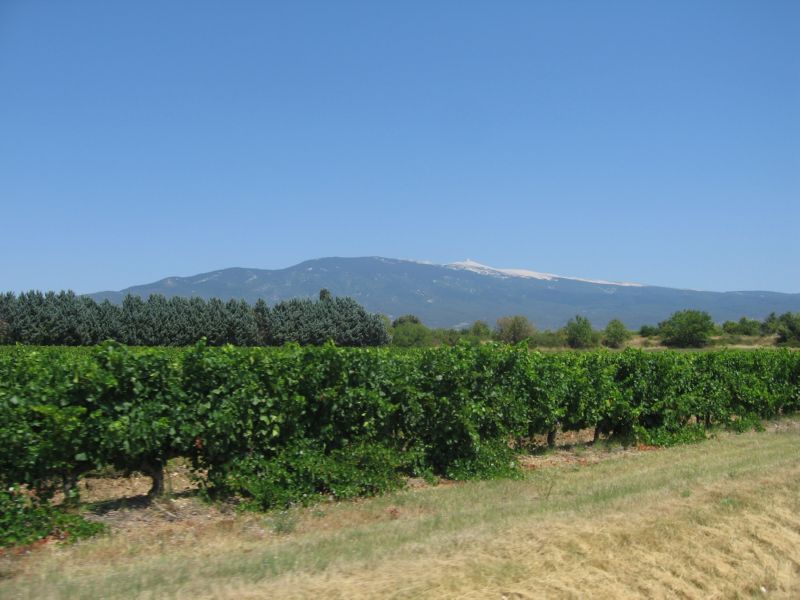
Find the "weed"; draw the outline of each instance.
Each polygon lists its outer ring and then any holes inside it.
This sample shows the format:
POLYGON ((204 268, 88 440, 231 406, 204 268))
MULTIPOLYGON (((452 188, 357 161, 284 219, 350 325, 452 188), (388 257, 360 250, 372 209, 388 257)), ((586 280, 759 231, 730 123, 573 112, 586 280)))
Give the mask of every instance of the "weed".
POLYGON ((287 535, 292 533, 296 530, 298 522, 296 514, 289 510, 283 510, 276 513, 270 520, 270 528, 272 532, 278 535, 287 535))

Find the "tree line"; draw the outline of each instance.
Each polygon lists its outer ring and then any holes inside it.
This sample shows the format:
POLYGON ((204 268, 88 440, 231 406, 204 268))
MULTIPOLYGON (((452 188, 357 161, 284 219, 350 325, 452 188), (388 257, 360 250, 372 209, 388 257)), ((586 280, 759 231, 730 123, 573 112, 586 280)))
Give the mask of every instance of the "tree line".
MULTIPOLYGON (((526 316, 516 315, 499 318, 493 328, 483 320, 463 329, 429 328, 415 315, 403 315, 391 322, 383 315, 369 313, 351 297, 336 297, 323 288, 317 299, 292 299, 269 306, 261 298, 252 305, 243 300, 229 300, 176 297, 127 295, 119 305, 78 295, 71 291, 51 292, 31 291, 19 294, 8 293, 0 295, 0 344, 63 345, 69 346, 92 345, 111 340, 134 346, 188 346, 205 337, 209 345, 278 346, 290 341, 315 346, 331 340, 341 346, 379 346, 389 343, 398 347, 452 346, 463 340, 476 344, 492 340, 515 344, 526 340, 531 347, 588 349, 602 346, 623 348, 634 335, 619 319, 614 319, 602 330, 596 330, 586 316, 576 315, 562 329, 539 331, 526 316)), ((639 335, 667 346, 680 348, 708 346, 714 336, 723 343, 736 343, 740 337, 772 336, 779 345, 800 345, 800 313, 772 314, 762 321, 746 318, 717 325, 707 312, 684 309, 655 326, 646 325, 637 330, 639 335)))
POLYGON ((774 311, 762 321, 743 317, 736 321, 726 321, 720 325, 715 324, 708 312, 693 310, 683 310, 675 313, 668 319, 655 326, 643 326, 639 332, 642 337, 659 337, 664 345, 672 347, 701 347, 709 345, 712 336, 720 336, 723 342, 738 342, 740 337, 774 337, 776 344, 787 346, 800 346, 800 313, 787 312, 778 316, 774 311))
POLYGON ((620 320, 616 319, 610 322, 603 331, 598 331, 593 328, 588 318, 578 315, 569 321, 564 328, 554 331, 539 331, 529 319, 522 315, 505 316, 497 320, 495 327, 491 328, 486 321, 477 321, 467 328, 457 329, 427 328, 416 315, 404 315, 394 320, 390 330, 392 345, 402 347, 427 347, 443 345, 454 345, 461 341, 466 341, 474 344, 493 341, 515 344, 525 341, 532 347, 558 348, 569 347, 578 349, 597 347, 601 345, 614 348, 621 348, 633 335, 620 320))
POLYGON ((477 321, 466 329, 429 329, 415 315, 405 315, 394 320, 390 332, 393 345, 403 347, 425 347, 454 344, 461 340, 477 343, 491 340, 514 344, 526 341, 529 346, 539 348, 561 348, 586 349, 599 347, 622 348, 636 334, 673 348, 699 348, 715 343, 727 344, 742 341, 739 337, 773 337, 777 345, 800 346, 800 313, 771 314, 762 321, 743 317, 738 321, 727 321, 718 326, 706 311, 683 310, 676 312, 656 326, 644 325, 636 332, 629 329, 618 319, 612 319, 603 330, 596 330, 587 316, 577 315, 571 319, 561 329, 540 331, 525 315, 501 316, 493 329, 484 321, 477 321))
POLYGON ((146 299, 128 294, 119 306, 106 300, 98 303, 90 297, 78 295, 71 291, 51 292, 31 291, 19 294, 7 293, 0 296, 0 344, 60 345, 71 346, 92 345, 111 340, 134 346, 187 346, 205 337, 209 345, 216 346, 230 343, 239 346, 278 346, 290 341, 305 344, 321 344, 331 340, 341 346, 379 346, 389 342, 386 321, 379 315, 369 313, 352 298, 332 296, 328 290, 321 290, 319 300, 295 299, 280 302, 270 307, 262 299, 251 305, 243 300, 229 300, 175 297, 167 298, 162 295, 151 295, 146 299))

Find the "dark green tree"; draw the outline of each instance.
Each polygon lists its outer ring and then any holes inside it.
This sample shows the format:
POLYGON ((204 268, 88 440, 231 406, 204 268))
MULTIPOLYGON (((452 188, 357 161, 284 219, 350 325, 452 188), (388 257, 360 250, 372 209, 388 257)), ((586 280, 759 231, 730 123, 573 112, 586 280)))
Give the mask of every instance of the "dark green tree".
POLYGON ((604 331, 603 338, 603 344, 612 348, 620 348, 632 337, 631 333, 620 320, 614 319, 609 322, 604 331))
POLYGON ((228 317, 225 304, 219 298, 211 298, 206 304, 204 327, 204 331, 203 335, 207 338, 209 345, 215 346, 219 346, 228 342, 228 317))
POLYGON ((139 333, 142 345, 151 346, 157 346, 174 345, 179 332, 179 323, 173 310, 173 306, 162 294, 151 294, 145 303, 144 316, 139 333))
POLYGON ((268 324, 270 316, 270 310, 267 304, 264 300, 259 298, 256 302, 253 309, 258 334, 257 341, 258 345, 267 345, 268 336, 268 324))
POLYGON ((409 324, 416 324, 414 325, 422 324, 421 320, 416 316, 412 314, 406 314, 408 315, 403 315, 395 319, 392 323, 393 328, 404 325, 409 324))
POLYGON ((129 345, 142 345, 144 338, 144 332, 146 324, 146 313, 145 304, 141 297, 128 294, 123 300, 120 313, 120 342, 129 345))
POLYGON ((738 321, 727 321, 723 323, 722 330, 726 333, 734 335, 740 335, 755 336, 760 334, 762 323, 753 319, 749 319, 745 317, 741 317, 738 321))
POLYGON ((675 313, 668 319, 659 324, 659 333, 664 344, 671 347, 701 347, 707 345, 714 330, 714 323, 711 317, 707 312, 694 310, 683 310, 675 313))
POLYGON ((0 344, 8 344, 13 343, 11 332, 11 322, 16 306, 16 297, 13 293, 9 292, 4 294, 0 294, 0 344))
POLYGON ((87 332, 87 324, 88 316, 83 302, 71 291, 62 291, 56 294, 48 292, 45 296, 45 310, 48 314, 48 319, 50 330, 48 343, 52 344, 74 346, 89 343, 87 332))
POLYGON ((780 321, 779 318, 775 312, 771 312, 767 317, 761 324, 761 335, 773 335, 777 333, 780 325, 780 321))
POLYGON ((658 327, 650 325, 642 325, 639 330, 639 335, 646 338, 658 336, 658 327))
POLYGON ((183 315, 183 321, 187 331, 187 344, 194 344, 202 338, 207 336, 208 328, 208 319, 209 311, 207 303, 204 299, 197 297, 193 297, 188 300, 187 312, 183 315))
POLYGON ((200 298, 168 298, 154 293, 145 301, 139 296, 127 295, 119 307, 106 300, 99 304, 89 297, 78 296, 71 291, 49 292, 30 291, 17 296, 12 293, 0 294, 0 343, 20 343, 36 345, 87 345, 112 340, 129 345, 154 346, 190 346, 205 336, 209 345, 233 344, 247 346, 284 343, 294 341, 306 344, 322 344, 329 340, 344 346, 382 345, 388 343, 388 324, 382 315, 371 314, 351 298, 336 298, 322 290, 320 301, 292 300, 282 303, 271 311, 262 299, 252 307, 243 300, 223 301, 215 297, 207 301, 200 298))
POLYGON ((80 298, 80 301, 83 306, 82 311, 84 316, 82 329, 83 343, 90 345, 97 344, 109 339, 118 339, 118 318, 116 323, 112 324, 113 317, 117 316, 119 308, 107 301, 99 304, 90 298, 85 296, 80 298))
POLYGON ((231 299, 226 305, 226 314, 228 321, 227 342, 239 346, 254 346, 258 344, 258 339, 259 335, 257 322, 253 311, 246 301, 231 299))
POLYGON ((301 344, 322 344, 330 340, 340 346, 375 346, 387 344, 390 338, 380 315, 369 313, 352 298, 338 297, 327 300, 314 302, 308 299, 294 299, 277 303, 269 312, 266 327, 268 345, 281 345, 287 342, 297 342, 301 344))
POLYGON ((365 308, 353 299, 348 297, 338 297, 329 302, 321 303, 327 314, 327 318, 334 323, 333 331, 334 335, 330 337, 337 345, 348 346, 378 346, 387 344, 389 340, 389 335, 381 315, 367 312, 365 308))
POLYGON ((567 343, 571 348, 582 349, 593 347, 597 345, 600 337, 593 329, 589 319, 580 315, 576 315, 573 319, 570 319, 565 327, 565 330, 567 343))
POLYGON ((791 346, 800 346, 800 313, 791 313, 787 312, 779 317, 779 324, 777 329, 778 339, 778 343, 791 346))
MULTIPOLYGON (((191 345, 203 336, 197 334, 197 328, 194 324, 191 301, 185 298, 176 296, 168 299, 168 313, 171 319, 170 332, 171 337, 168 343, 169 345, 182 346, 191 345)), ((205 304, 200 298, 201 306, 205 304)))

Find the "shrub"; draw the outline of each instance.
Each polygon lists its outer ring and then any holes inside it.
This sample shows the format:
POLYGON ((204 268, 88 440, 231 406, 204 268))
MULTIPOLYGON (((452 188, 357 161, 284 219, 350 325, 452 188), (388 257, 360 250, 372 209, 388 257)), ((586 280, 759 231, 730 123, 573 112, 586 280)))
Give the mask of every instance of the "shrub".
POLYGON ((105 531, 105 526, 99 523, 90 522, 78 515, 69 513, 22 491, 19 487, 0 488, 0 547, 26 545, 50 537, 73 541, 105 531))
POLYGON ((406 314, 408 315, 403 315, 395 319, 392 323, 392 327, 397 327, 405 325, 418 325, 422 324, 421 320, 416 316, 412 314, 406 314))
POLYGON ((795 346, 800 345, 800 313, 784 313, 779 319, 779 324, 777 329, 778 337, 778 343, 786 345, 795 346))
POLYGON ((497 322, 495 334, 497 339, 506 343, 515 344, 525 340, 534 335, 535 329, 532 323, 524 315, 517 315, 513 316, 501 317, 497 322))
POLYGON ((431 330, 431 335, 434 345, 439 345, 454 346, 465 339, 462 331, 450 328, 439 328, 431 330))
POLYGON ((654 337, 658 335, 658 327, 653 326, 649 325, 642 325, 639 330, 639 335, 646 338, 654 337))
POLYGON ((492 441, 476 446, 471 456, 454 459, 444 474, 449 478, 459 480, 506 478, 516 478, 522 476, 517 461, 516 452, 503 441, 492 441))
POLYGON ((479 320, 473 323, 466 332, 467 335, 478 340, 487 340, 491 338, 492 333, 488 324, 485 321, 479 320))
POLYGON ((636 429, 636 441, 642 444, 657 446, 672 446, 680 444, 694 443, 705 440, 707 437, 706 431, 702 424, 694 424, 689 426, 678 428, 660 427, 652 429, 647 429, 638 425, 636 429))
POLYGON ((707 345, 714 328, 714 323, 710 315, 706 312, 693 310, 683 310, 675 313, 667 320, 659 324, 659 332, 665 345, 673 347, 701 347, 707 345))
POLYGON ((779 318, 774 311, 767 316, 767 317, 761 324, 761 335, 772 335, 777 333, 780 323, 779 318))
POLYGON ((741 317, 738 323, 738 333, 742 335, 755 336, 760 336, 761 324, 758 320, 754 319, 749 319, 745 317, 741 317))
POLYGON ((403 483, 397 470, 406 462, 397 452, 379 444, 359 443, 335 450, 327 454, 311 440, 301 440, 286 448, 273 457, 248 456, 234 462, 227 472, 225 484, 227 490, 244 498, 250 507, 262 509, 288 506, 292 504, 307 504, 327 496, 340 499, 379 494, 399 488, 403 483))
POLYGON ((393 327, 391 342, 393 346, 404 348, 420 347, 429 347, 432 343, 432 333, 426 326, 420 323, 405 322, 393 327))
POLYGON ((625 342, 631 338, 631 334, 622 322, 618 319, 614 319, 606 326, 603 337, 603 344, 612 348, 619 348, 623 346, 625 342))
POLYGON ((741 317, 739 321, 727 321, 722 324, 722 329, 725 333, 733 335, 740 335, 755 336, 760 334, 762 325, 758 320, 749 319, 745 317, 741 317))
POLYGON ((561 329, 556 331, 543 331, 534 333, 529 340, 529 346, 536 348, 559 348, 568 346, 567 345, 565 330, 561 329))
POLYGON ((565 328, 566 338, 568 344, 571 348, 580 349, 589 348, 598 345, 599 340, 599 336, 593 329, 591 323, 588 318, 577 315, 568 322, 565 328))

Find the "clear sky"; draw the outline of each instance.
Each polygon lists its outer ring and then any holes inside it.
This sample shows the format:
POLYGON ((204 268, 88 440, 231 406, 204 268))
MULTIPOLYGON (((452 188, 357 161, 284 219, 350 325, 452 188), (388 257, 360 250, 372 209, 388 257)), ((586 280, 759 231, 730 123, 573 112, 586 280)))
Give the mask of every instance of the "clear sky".
POLYGON ((0 0, 0 290, 71 288, 85 293, 233 266, 280 268, 321 256, 380 256, 446 262, 469 258, 494 266, 710 290, 765 289, 800 293, 800 1, 521 1, 269 2, 0 0))

